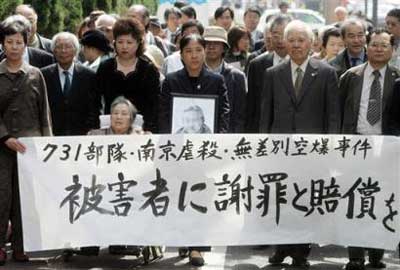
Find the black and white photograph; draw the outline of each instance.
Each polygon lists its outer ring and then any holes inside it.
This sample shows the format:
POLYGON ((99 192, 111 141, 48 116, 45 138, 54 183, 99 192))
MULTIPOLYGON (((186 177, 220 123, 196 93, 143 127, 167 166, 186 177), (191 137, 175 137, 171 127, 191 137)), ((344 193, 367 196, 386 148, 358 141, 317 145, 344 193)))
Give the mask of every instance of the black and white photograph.
POLYGON ((214 133, 216 124, 216 116, 217 96, 203 96, 177 95, 173 95, 172 112, 172 134, 201 134, 214 133))

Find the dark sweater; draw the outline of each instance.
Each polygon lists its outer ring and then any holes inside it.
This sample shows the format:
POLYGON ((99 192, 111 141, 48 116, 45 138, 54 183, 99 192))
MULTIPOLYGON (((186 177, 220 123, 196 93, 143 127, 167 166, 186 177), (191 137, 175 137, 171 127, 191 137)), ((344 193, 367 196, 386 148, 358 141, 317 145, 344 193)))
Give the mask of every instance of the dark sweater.
POLYGON ((123 96, 130 100, 136 107, 141 115, 143 115, 144 123, 143 129, 148 131, 155 132, 157 131, 158 102, 160 90, 159 72, 151 62, 141 56, 137 62, 135 71, 128 74, 126 76, 121 72, 117 70, 117 63, 115 58, 111 58, 100 64, 97 73, 97 77, 99 93, 104 97, 105 105, 105 113, 110 114, 110 106, 114 99, 119 96, 123 96))

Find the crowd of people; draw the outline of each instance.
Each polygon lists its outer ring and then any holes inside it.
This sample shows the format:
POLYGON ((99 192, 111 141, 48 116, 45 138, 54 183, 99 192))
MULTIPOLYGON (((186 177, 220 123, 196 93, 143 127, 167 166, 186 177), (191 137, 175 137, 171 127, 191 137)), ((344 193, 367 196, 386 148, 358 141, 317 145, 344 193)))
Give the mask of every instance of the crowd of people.
MULTIPOLYGON (((244 25, 234 24, 235 12, 230 6, 220 6, 214 12, 214 25, 205 27, 196 18, 196 9, 180 2, 166 10, 163 24, 142 5, 132 5, 125 14, 117 15, 95 10, 79 26, 76 33, 60 32, 48 40, 37 32, 37 13, 30 5, 19 5, 12 16, 4 19, 0 26, 1 57, 0 73, 0 266, 7 262, 6 246, 9 225, 12 230, 11 243, 13 260, 20 262, 30 261, 23 248, 16 152, 25 153, 26 147, 18 138, 29 136, 55 136, 172 133, 172 99, 175 94, 198 96, 217 96, 215 133, 294 133, 385 135, 400 135, 400 125, 400 9, 392 9, 386 16, 386 28, 375 28, 369 23, 358 18, 349 17, 344 7, 336 8, 337 22, 316 31, 304 22, 293 19, 287 12, 287 5, 280 3, 281 12, 269 20, 264 32, 257 30, 261 15, 261 10, 250 6, 244 13, 244 25), (110 118, 110 126, 101 125, 101 114, 110 118), (139 113, 143 120, 143 125, 134 125, 139 113)), ((299 245, 279 245, 268 261, 273 265, 280 265, 288 255, 293 258, 292 266, 309 267, 310 243, 299 245)), ((385 268, 382 258, 385 251, 360 247, 348 247, 349 259, 346 270, 365 270, 365 250, 369 252, 369 266, 373 268, 385 268)), ((189 256, 190 264, 201 266, 205 263, 201 252, 209 251, 211 247, 191 247, 180 249, 180 256, 189 256)), ((202 122, 181 129, 178 133, 208 133, 212 130, 202 122)), ((201 108, 193 106, 184 112, 204 118, 201 108)))

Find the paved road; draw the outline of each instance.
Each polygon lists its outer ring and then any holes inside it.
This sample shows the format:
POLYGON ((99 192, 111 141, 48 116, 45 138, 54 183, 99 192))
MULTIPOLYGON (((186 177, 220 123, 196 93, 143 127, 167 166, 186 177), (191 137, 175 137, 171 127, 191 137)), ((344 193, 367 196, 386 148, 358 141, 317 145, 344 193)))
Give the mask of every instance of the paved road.
MULTIPOLYGON (((167 269, 190 270, 198 268, 189 266, 187 259, 180 259, 177 255, 177 248, 167 248, 163 259, 145 266, 141 265, 142 260, 132 256, 120 256, 108 255, 106 249, 102 250, 98 257, 93 257, 75 256, 68 262, 64 262, 58 252, 44 252, 31 254, 32 258, 31 262, 27 264, 18 264, 10 261, 4 267, 0 267, 0 269, 13 269, 36 270, 61 269, 76 270, 80 269, 103 270, 118 270, 135 269, 152 270, 167 269)), ((289 266, 290 259, 285 260, 287 265, 280 267, 276 267, 268 266, 267 261, 268 257, 272 252, 272 248, 262 249, 257 249, 253 247, 214 247, 211 253, 205 253, 206 265, 198 269, 205 270, 281 270, 287 269, 294 270, 297 269, 289 266)), ((314 246, 310 258, 311 265, 310 270, 338 270, 342 269, 347 260, 347 256, 346 249, 336 246, 318 247, 314 246)), ((387 270, 400 270, 400 262, 397 252, 386 252, 384 260, 387 265, 387 270)))

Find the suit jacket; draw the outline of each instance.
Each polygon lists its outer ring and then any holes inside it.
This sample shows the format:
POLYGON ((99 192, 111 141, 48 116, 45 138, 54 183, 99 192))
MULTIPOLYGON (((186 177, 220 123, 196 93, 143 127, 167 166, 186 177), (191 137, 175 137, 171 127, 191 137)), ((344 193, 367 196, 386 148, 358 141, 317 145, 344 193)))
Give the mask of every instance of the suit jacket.
POLYGON ((52 50, 51 49, 51 40, 44 37, 38 34, 36 34, 38 39, 39 45, 39 47, 38 48, 51 54, 53 54, 52 50))
MULTIPOLYGON (((45 67, 54 63, 54 59, 52 54, 50 54, 45 51, 38 49, 30 47, 28 47, 29 64, 32 66, 39 68, 39 69, 45 67)), ((6 57, 3 51, 1 51, 0 54, 0 61, 6 58, 6 57)))
MULTIPOLYGON (((338 78, 340 78, 347 70, 351 68, 351 65, 349 61, 349 58, 347 49, 344 49, 343 51, 339 53, 336 57, 329 61, 329 64, 333 66, 336 70, 338 78)), ((367 55, 365 55, 364 63, 365 62, 367 61, 367 55)))
POLYGON ((273 66, 273 53, 266 52, 257 57, 250 62, 248 73, 248 89, 247 100, 246 125, 246 132, 252 133, 256 133, 259 131, 260 109, 261 94, 263 85, 264 74, 266 69, 273 66))
POLYGON ((255 41, 254 47, 254 51, 257 51, 262 49, 266 50, 265 45, 265 44, 264 40, 260 40, 256 42, 255 41))
POLYGON ((392 99, 388 101, 388 105, 387 103, 389 113, 388 126, 389 124, 388 131, 388 135, 394 135, 399 136, 400 134, 400 105, 399 107, 400 101, 400 78, 394 82, 394 83, 392 99))
MULTIPOLYGON (((342 122, 341 131, 346 134, 353 134, 357 133, 357 128, 359 113, 361 96, 362 92, 364 77, 364 72, 367 66, 367 63, 351 68, 341 77, 339 85, 340 106, 342 114, 341 117, 342 122)), ((384 85, 382 103, 382 134, 385 135, 389 134, 389 108, 393 93, 393 86, 395 81, 400 75, 400 71, 396 68, 389 65, 386 70, 384 81, 384 85)))
POLYGON ((256 30, 255 35, 255 39, 251 38, 250 47, 250 52, 252 52, 259 49, 259 47, 255 48, 255 44, 260 41, 264 42, 263 38, 264 36, 262 31, 256 30))
POLYGON ((98 97, 96 93, 96 76, 94 71, 78 63, 75 63, 73 76, 71 82, 71 87, 67 96, 63 93, 57 64, 51 65, 41 70, 46 82, 48 93, 48 97, 51 111, 54 134, 58 136, 67 135, 86 135, 89 130, 99 128, 99 116, 100 106, 98 97))
POLYGON ((160 100, 159 121, 160 133, 171 133, 172 125, 172 101, 173 93, 195 95, 214 95, 218 97, 216 114, 217 122, 216 133, 224 133, 228 132, 229 124, 229 106, 228 95, 224 79, 221 75, 212 73, 205 68, 203 68, 197 82, 197 87, 194 87, 185 68, 184 68, 175 72, 167 74, 165 79, 163 82, 160 100))
POLYGON ((229 126, 229 133, 243 133, 244 131, 246 111, 246 105, 245 101, 247 92, 246 78, 245 74, 236 68, 228 64, 224 63, 221 74, 224 78, 226 85, 228 93, 229 105, 230 109, 229 126))
POLYGON ((261 98, 260 132, 265 133, 338 133, 339 127, 338 80, 334 69, 328 65, 316 59, 310 58, 303 79, 301 88, 297 98, 294 89, 291 70, 291 62, 288 60, 276 66, 269 69, 265 72, 265 81, 261 98))

